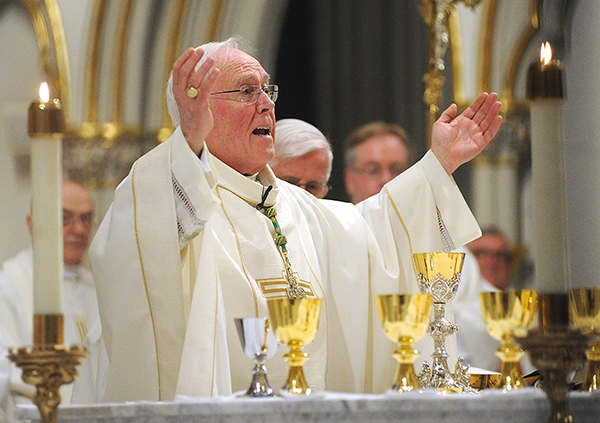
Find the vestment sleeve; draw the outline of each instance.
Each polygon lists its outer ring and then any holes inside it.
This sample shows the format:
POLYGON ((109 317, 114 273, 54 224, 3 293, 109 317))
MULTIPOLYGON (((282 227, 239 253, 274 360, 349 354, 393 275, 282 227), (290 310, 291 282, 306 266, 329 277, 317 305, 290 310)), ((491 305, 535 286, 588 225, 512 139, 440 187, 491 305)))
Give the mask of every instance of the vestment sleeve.
POLYGON ((177 227, 181 246, 200 233, 213 211, 218 200, 212 195, 211 190, 216 184, 210 169, 210 165, 208 161, 208 150, 205 145, 202 152, 202 163, 189 147, 179 127, 172 136, 173 141, 171 149, 171 176, 175 201, 177 218, 177 227))
POLYGON ((396 244, 401 239, 408 241, 411 253, 431 251, 449 251, 465 244, 480 235, 480 229, 474 217, 454 180, 445 171, 433 153, 429 151, 419 162, 384 186, 381 192, 356 205, 370 225, 377 239, 384 248, 390 236, 396 239, 396 244))

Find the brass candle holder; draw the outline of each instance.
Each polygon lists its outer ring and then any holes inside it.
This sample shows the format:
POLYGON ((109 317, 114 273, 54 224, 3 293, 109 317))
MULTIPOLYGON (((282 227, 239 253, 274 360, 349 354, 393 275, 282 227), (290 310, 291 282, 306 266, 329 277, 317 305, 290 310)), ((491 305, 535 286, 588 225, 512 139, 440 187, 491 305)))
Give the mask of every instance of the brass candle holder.
POLYGON ((431 307, 431 296, 427 294, 407 294, 403 295, 377 295, 377 302, 382 326, 388 338, 392 341, 397 343, 398 347, 393 356, 398 362, 395 381, 391 389, 399 393, 422 389, 414 370, 414 362, 420 352, 414 348, 413 343, 424 335, 428 327, 431 307))
POLYGON ((41 423, 57 423, 57 409, 61 401, 59 389, 62 385, 72 383, 77 376, 77 367, 87 354, 87 349, 82 346, 73 345, 68 349, 64 346, 63 314, 58 314, 34 315, 34 345, 30 347, 24 347, 9 350, 8 358, 22 369, 22 377, 23 381, 36 387, 36 393, 33 400, 39 411, 41 423))
POLYGON ((298 298, 294 299, 272 299, 267 302, 270 318, 276 338, 281 343, 287 344, 289 351, 283 357, 289 365, 289 370, 287 380, 282 390, 291 394, 302 395, 310 395, 312 391, 308 384, 304 375, 303 366, 309 355, 303 351, 303 347, 313 341, 317 333, 320 313, 321 300, 314 298, 298 298))
POLYGON ((590 392, 598 390, 600 386, 600 337, 598 336, 600 333, 600 288, 579 288, 570 291, 570 321, 577 327, 582 329, 583 333, 596 335, 596 342, 585 352, 588 360, 584 381, 580 390, 590 392))
POLYGON ((541 375, 541 387, 546 393, 550 402, 550 415, 547 423, 572 423, 573 419, 569 412, 567 395, 569 389, 567 381, 567 376, 576 369, 582 366, 586 359, 585 352, 593 342, 594 336, 583 334, 580 329, 569 326, 569 299, 567 294, 538 294, 538 313, 539 327, 529 331, 528 335, 521 337, 516 337, 517 341, 529 354, 532 362, 538 369, 541 375))
POLYGON ((526 386, 521 370, 519 361, 525 352, 516 344, 514 336, 525 336, 528 329, 534 324, 537 300, 537 292, 532 290, 516 291, 481 292, 480 297, 484 321, 489 334, 502 343, 495 354, 501 359, 501 382, 495 387, 507 391, 522 388, 526 386))
POLYGON ((434 340, 434 351, 431 355, 433 359, 432 363, 424 362, 423 367, 419 374, 419 379, 423 388, 432 388, 448 392, 467 392, 472 393, 476 392, 470 385, 467 373, 468 367, 464 362, 463 358, 459 357, 455 366, 455 373, 451 372, 448 365, 448 355, 445 344, 445 338, 455 334, 458 330, 457 325, 448 320, 445 316, 445 310, 446 304, 452 301, 458 291, 465 253, 456 252, 429 252, 413 254, 413 264, 417 275, 418 285, 421 293, 432 295, 434 314, 429 323, 428 333, 434 340))

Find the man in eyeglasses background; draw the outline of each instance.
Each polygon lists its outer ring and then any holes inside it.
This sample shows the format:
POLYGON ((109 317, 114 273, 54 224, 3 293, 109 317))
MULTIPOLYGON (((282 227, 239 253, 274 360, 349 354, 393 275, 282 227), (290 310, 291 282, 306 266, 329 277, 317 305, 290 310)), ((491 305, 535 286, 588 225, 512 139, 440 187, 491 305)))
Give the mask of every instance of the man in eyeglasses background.
POLYGON ((287 118, 276 122, 275 157, 268 163, 277 177, 287 182, 302 188, 319 198, 324 198, 330 190, 328 183, 332 168, 333 155, 330 143, 322 132, 312 125, 304 121, 297 119, 287 118))
MULTIPOLYGON (((62 404, 93 402, 95 398, 96 370, 100 349, 99 345, 101 337, 100 321, 94 283, 91 272, 84 264, 84 258, 91 240, 91 234, 94 224, 94 201, 86 188, 76 182, 65 180, 62 184, 64 277, 63 281, 64 339, 66 345, 83 344, 89 349, 89 355, 78 368, 79 377, 74 384, 66 385, 61 389, 62 404)), ((3 263, 0 273, 0 347, 4 350, 31 345, 33 338, 33 248, 27 248, 3 263)), ((9 417, 13 414, 15 403, 29 402, 35 392, 35 388, 21 381, 21 370, 13 365, 3 353, 0 359, 0 406, 9 417)), ((36 216, 29 214, 26 218, 27 228, 32 234, 32 223, 36 216)))
POLYGON ((344 142, 344 179, 346 190, 352 202, 356 204, 379 192, 385 184, 407 169, 413 164, 416 158, 412 142, 403 128, 398 125, 379 121, 374 121, 361 126, 353 130, 346 138, 344 142))
POLYGON ((482 236, 468 244, 468 248, 472 251, 476 258, 482 275, 485 279, 489 283, 499 290, 506 290, 509 286, 513 269, 514 260, 510 245, 508 240, 500 230, 491 227, 482 229, 482 236))

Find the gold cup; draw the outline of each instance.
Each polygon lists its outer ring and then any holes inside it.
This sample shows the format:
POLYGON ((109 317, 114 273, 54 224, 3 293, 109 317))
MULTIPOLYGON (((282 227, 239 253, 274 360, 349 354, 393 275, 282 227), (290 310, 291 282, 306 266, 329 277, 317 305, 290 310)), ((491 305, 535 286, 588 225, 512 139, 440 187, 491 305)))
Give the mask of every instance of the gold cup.
MULTIPOLYGON (((593 334, 600 335, 600 293, 600 288, 582 288, 570 290, 570 318, 573 324, 582 329, 583 334, 593 334)), ((594 391, 599 389, 600 381, 600 336, 596 340, 596 341, 586 352, 588 363, 584 381, 581 388, 582 391, 594 391)))
POLYGON ((282 389, 292 394, 305 395, 310 395, 312 391, 304 377, 303 364, 308 358, 308 354, 303 351, 303 346, 312 342, 317 334, 321 304, 321 300, 314 298, 298 298, 294 299, 273 299, 268 301, 268 308, 275 336, 280 343, 288 344, 289 352, 283 356, 289 366, 287 381, 282 389))
POLYGON ((429 294, 407 294, 403 295, 377 295, 377 302, 382 326, 388 338, 399 345, 393 356, 398 362, 396 377, 392 389, 400 393, 422 388, 414 371, 414 362, 419 354, 418 350, 413 347, 413 343, 424 335, 428 327, 432 300, 429 294))
POLYGON ((434 340, 434 351, 431 356, 433 360, 431 364, 424 362, 418 377, 423 388, 434 388, 441 391, 450 392, 472 392, 466 372, 468 368, 460 356, 455 366, 455 374, 451 372, 448 363, 448 355, 445 343, 446 338, 455 334, 458 330, 458 326, 446 318, 445 306, 454 299, 459 288, 460 280, 465 254, 458 252, 428 252, 424 253, 414 253, 412 257, 420 293, 432 295, 433 315, 429 323, 428 333, 434 340))
POLYGON ((522 337, 526 335, 528 330, 533 324, 536 314, 537 292, 533 290, 516 291, 481 292, 480 297, 485 324, 490 335, 502 343, 496 354, 501 360, 501 382, 495 387, 507 391, 522 388, 526 386, 519 363, 520 358, 524 355, 524 351, 517 345, 514 336, 522 337))

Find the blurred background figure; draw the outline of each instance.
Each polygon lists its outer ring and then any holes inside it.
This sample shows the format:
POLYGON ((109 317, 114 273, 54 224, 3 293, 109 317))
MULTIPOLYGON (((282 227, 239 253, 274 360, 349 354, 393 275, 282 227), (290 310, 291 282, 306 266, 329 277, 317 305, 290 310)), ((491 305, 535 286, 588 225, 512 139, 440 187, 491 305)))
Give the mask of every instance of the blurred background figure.
POLYGON ((356 128, 347 137, 344 142, 344 179, 346 190, 351 200, 355 204, 379 192, 384 185, 412 165, 415 159, 414 146, 403 128, 398 125, 379 121, 375 121, 356 128))
POLYGON ((328 182, 331 174, 333 157, 332 149, 328 140, 316 127, 302 120, 289 118, 277 121, 275 136, 275 156, 268 164, 278 178, 303 188, 318 198, 324 198, 329 191, 328 182))
MULTIPOLYGON (((79 376, 74 383, 61 387, 62 404, 77 403, 95 402, 96 368, 100 356, 101 346, 101 328, 95 287, 90 270, 83 264, 91 239, 91 234, 94 224, 94 202, 89 192, 80 184, 67 180, 62 183, 64 262, 63 294, 64 338, 65 345, 78 344, 88 347, 89 354, 78 368, 79 376)), ((0 273, 0 346, 4 353, 0 360, 0 391, 3 395, 0 399, 0 406, 11 419, 14 412, 15 403, 29 402, 35 393, 35 387, 22 381, 21 370, 10 363, 5 353, 7 349, 31 345, 33 340, 33 248, 27 248, 3 263, 0 273)), ((26 219, 27 226, 31 235, 34 216, 29 214, 26 219)))
POLYGON ((514 262, 511 248, 508 240, 501 231, 495 228, 486 228, 482 230, 482 236, 468 244, 468 248, 472 251, 476 258, 479 265, 480 271, 485 280, 499 290, 506 290, 510 285, 514 262))

